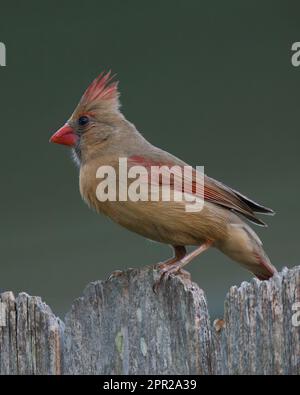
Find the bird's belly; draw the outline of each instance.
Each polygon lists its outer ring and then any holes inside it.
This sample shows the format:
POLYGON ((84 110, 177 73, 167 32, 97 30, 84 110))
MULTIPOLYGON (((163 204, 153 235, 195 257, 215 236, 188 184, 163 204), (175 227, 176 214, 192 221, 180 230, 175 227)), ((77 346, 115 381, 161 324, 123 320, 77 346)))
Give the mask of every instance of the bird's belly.
POLYGON ((161 200, 157 201, 151 200, 151 196, 145 201, 138 200, 116 201, 100 199, 96 195, 97 185, 92 177, 99 162, 95 162, 93 170, 90 166, 81 168, 80 177, 80 191, 83 198, 89 206, 110 217, 113 221, 130 230, 152 240, 173 245, 199 245, 204 241, 208 240, 213 241, 226 237, 227 231, 227 222, 229 211, 221 207, 205 201, 201 210, 193 212, 186 211, 187 205, 187 201, 170 200, 166 201, 161 200))
POLYGON ((124 202, 110 202, 106 202, 98 203, 97 207, 99 211, 103 213, 122 226, 132 231, 152 240, 168 244, 177 245, 198 245, 207 240, 215 240, 222 237, 226 231, 226 227, 218 214, 218 210, 213 211, 205 204, 203 208, 200 212, 186 212, 184 205, 178 202, 155 202, 149 201, 145 202, 141 201, 135 202, 128 201, 124 202))

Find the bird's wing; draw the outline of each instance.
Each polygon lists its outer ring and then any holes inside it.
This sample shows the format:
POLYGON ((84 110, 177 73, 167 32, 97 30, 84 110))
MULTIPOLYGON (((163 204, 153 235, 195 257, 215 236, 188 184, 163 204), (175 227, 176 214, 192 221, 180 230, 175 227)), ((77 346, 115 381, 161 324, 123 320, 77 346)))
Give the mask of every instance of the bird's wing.
MULTIPOLYGON (((195 168, 189 173, 184 173, 184 183, 186 184, 181 185, 181 192, 191 192, 197 196, 204 197, 204 200, 241 214, 251 221, 259 225, 265 226, 267 225, 255 215, 255 211, 266 214, 273 214, 272 210, 261 205, 255 202, 231 188, 218 181, 204 175, 204 192, 203 189, 203 183, 199 186, 199 181, 203 180, 203 176, 198 177, 195 168), (187 185, 189 189, 188 191, 184 190, 184 186, 187 185)), ((169 168, 171 173, 176 175, 176 170, 174 166, 182 167, 186 164, 180 161, 174 161, 174 157, 170 155, 162 161, 159 157, 154 159, 146 156, 131 156, 128 160, 128 165, 132 166, 136 165, 143 166, 149 170, 153 166, 164 166, 169 168)), ((174 189, 178 189, 178 185, 174 181, 174 177, 170 179, 170 187, 174 189)), ((178 176, 182 177, 183 171, 179 171, 178 176)), ((159 184, 163 181, 159 178, 159 184)))
MULTIPOLYGON (((204 188, 204 196, 205 200, 209 201, 215 204, 220 205, 226 208, 234 211, 245 216, 249 220, 259 225, 266 226, 266 224, 255 215, 255 208, 261 208, 260 212, 263 212, 264 207, 256 203, 227 186, 222 183, 211 178, 205 175, 204 188)), ((269 209, 265 208, 265 209, 270 210, 270 214, 272 211, 269 209)))

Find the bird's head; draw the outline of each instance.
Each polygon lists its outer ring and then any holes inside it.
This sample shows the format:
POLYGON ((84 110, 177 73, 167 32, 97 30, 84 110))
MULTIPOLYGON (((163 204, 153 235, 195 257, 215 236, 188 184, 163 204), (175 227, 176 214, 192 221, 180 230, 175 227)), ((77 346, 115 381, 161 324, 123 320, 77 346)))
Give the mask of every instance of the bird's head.
POLYGON ((89 147, 96 147, 106 142, 112 133, 118 120, 122 117, 119 111, 119 93, 117 88, 118 82, 113 81, 114 76, 111 76, 111 72, 106 73, 102 72, 90 85, 85 92, 75 110, 67 122, 55 133, 50 137, 50 142, 65 145, 72 148, 77 162, 81 162, 82 150, 89 147))

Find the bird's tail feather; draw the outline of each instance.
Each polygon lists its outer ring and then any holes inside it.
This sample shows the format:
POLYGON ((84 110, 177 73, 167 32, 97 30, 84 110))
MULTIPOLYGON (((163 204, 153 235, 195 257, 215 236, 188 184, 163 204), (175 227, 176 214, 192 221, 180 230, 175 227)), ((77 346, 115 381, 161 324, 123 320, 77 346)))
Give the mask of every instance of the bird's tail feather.
POLYGON ((233 190, 236 195, 245 203, 246 203, 248 207, 250 207, 253 212, 268 215, 274 215, 275 213, 273 209, 264 206, 256 202, 237 191, 233 190))
POLYGON ((277 271, 271 262, 264 250, 261 241, 254 231, 244 222, 231 224, 229 225, 228 238, 220 243, 219 249, 232 259, 236 261, 246 269, 254 274, 258 278, 261 280, 266 280, 273 276, 277 271))
POLYGON ((251 272, 260 280, 267 280, 273 276, 277 271, 275 267, 272 264, 269 258, 265 252, 262 247, 259 250, 254 252, 255 261, 240 263, 243 265, 251 272))

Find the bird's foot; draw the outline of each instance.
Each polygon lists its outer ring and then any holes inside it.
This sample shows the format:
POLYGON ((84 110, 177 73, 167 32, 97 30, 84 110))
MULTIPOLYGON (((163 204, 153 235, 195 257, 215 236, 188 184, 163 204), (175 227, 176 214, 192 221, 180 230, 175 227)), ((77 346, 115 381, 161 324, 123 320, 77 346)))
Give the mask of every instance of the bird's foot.
POLYGON ((171 266, 171 267, 174 266, 175 263, 178 262, 178 258, 176 256, 165 261, 157 263, 158 264, 154 265, 154 269, 159 271, 160 272, 165 270, 171 266))
POLYGON ((118 276, 122 275, 123 272, 120 270, 116 270, 114 271, 113 271, 107 279, 107 280, 111 280, 113 278, 120 277, 118 276))
POLYGON ((160 276, 158 280, 154 283, 153 288, 154 293, 157 293, 162 283, 162 282, 166 281, 169 277, 174 276, 180 275, 181 276, 185 279, 190 280, 191 276, 189 272, 185 270, 182 269, 182 263, 183 262, 179 261, 177 263, 171 266, 169 265, 164 264, 164 263, 156 265, 156 267, 159 271, 160 276))
POLYGON ((168 267, 169 267, 170 263, 168 261, 164 262, 166 261, 162 262, 160 262, 154 265, 154 269, 160 272, 164 270, 168 267))

